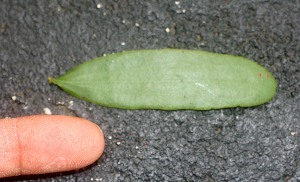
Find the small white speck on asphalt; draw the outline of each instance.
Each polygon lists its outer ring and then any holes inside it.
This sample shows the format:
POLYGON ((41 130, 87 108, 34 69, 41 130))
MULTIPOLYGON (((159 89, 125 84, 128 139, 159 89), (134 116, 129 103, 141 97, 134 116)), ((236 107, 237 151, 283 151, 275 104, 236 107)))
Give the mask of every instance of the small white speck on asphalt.
POLYGON ((97 6, 98 9, 102 8, 104 6, 100 3, 98 3, 97 6))
POLYGON ((49 108, 45 108, 43 109, 45 114, 50 115, 52 114, 51 110, 49 108))
POLYGON ((12 96, 11 98, 14 102, 17 98, 17 96, 12 96))
POLYGON ((75 101, 70 100, 72 101, 69 101, 69 105, 72 106, 73 106, 74 102, 75 101))

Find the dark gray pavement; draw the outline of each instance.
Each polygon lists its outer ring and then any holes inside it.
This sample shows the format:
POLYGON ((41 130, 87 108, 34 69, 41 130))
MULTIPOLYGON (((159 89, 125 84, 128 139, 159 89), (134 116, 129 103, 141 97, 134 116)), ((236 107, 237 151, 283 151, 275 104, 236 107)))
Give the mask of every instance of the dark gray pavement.
POLYGON ((130 181, 289 181, 300 181, 300 175, 300 16, 300 0, 250 0, 246 1, 234 0, 146 0, 93 0, 64 1, 28 0, 21 1, 13 0, 1 0, 0 8, 0 117, 13 117, 43 113, 47 107, 52 113, 82 117, 93 121, 103 128, 106 139, 106 149, 102 157, 94 164, 82 170, 64 173, 33 176, 26 176, 4 179, 8 181, 130 181), (240 55, 254 60, 272 72, 278 81, 278 89, 276 97, 270 102, 261 106, 250 108, 239 108, 205 111, 121 110, 94 105, 77 99, 67 94, 57 87, 47 83, 47 76, 59 76, 74 66, 101 55, 126 50, 152 48, 172 48, 201 49, 214 52, 240 55))

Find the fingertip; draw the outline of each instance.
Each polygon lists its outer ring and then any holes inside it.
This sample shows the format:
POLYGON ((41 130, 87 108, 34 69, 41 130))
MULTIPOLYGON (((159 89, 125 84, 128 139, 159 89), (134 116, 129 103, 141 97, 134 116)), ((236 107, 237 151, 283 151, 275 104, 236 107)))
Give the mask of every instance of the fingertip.
MULTIPOLYGON (((85 119, 75 117, 54 115, 53 116, 43 115, 36 116, 28 116, 10 120, 12 125, 15 122, 17 137, 17 146, 15 143, 16 151, 7 155, 14 155, 15 157, 9 161, 14 170, 9 172, 11 175, 22 174, 39 174, 73 170, 81 168, 91 164, 99 158, 103 152, 105 143, 103 133, 99 126, 85 119)), ((4 167, 0 165, 0 170, 4 167)), ((13 130, 8 131, 13 133, 13 130)))

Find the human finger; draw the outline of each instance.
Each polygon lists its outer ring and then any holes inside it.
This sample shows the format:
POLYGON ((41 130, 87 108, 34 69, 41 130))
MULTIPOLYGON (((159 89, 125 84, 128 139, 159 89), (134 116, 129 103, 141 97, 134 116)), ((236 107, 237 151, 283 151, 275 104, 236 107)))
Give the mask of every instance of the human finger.
POLYGON ((104 149, 104 137, 101 129, 95 124, 87 120, 80 118, 67 116, 55 115, 50 116, 46 115, 35 115, 16 118, 10 118, 0 119, 0 178, 12 176, 23 175, 48 173, 73 170, 84 167, 96 161, 101 155, 104 149))

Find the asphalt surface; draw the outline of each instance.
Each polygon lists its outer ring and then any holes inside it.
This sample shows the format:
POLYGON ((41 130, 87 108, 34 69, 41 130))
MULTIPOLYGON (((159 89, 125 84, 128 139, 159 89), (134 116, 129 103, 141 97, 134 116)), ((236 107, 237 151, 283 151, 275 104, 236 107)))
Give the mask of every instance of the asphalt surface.
POLYGON ((234 0, 211 1, 207 0, 151 0, 147 1, 133 0, 93 0, 64 1, 28 0, 24 1, 10 0, 2 0, 0 6, 0 97, 0 117, 13 117, 36 114, 44 114, 46 107, 54 114, 72 115, 89 119, 102 127, 106 138, 106 148, 102 157, 94 164, 84 169, 65 173, 7 178, 3 181, 161 181, 300 181, 300 71, 300 0, 250 0, 246 1, 234 0), (79 100, 69 95, 54 85, 48 85, 47 77, 61 75, 76 65, 105 54, 135 49, 153 49, 156 48, 170 48, 201 49, 209 51, 243 56, 253 60, 265 67, 276 76, 278 84, 277 95, 271 102, 257 107, 201 111, 125 110, 103 107, 79 100))

